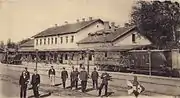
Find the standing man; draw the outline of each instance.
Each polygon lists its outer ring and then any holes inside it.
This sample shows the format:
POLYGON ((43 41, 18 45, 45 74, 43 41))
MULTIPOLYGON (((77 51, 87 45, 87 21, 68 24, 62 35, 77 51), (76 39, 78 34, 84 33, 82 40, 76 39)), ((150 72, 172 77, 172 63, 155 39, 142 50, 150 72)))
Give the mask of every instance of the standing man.
POLYGON ((71 88, 71 90, 73 86, 74 88, 75 80, 74 67, 72 67, 72 72, 71 70, 70 76, 71 88))
POLYGON ((74 86, 77 90, 78 88, 78 80, 79 72, 77 67, 75 70, 76 71, 71 72, 71 90, 74 86))
POLYGON ((28 76, 27 76, 25 71, 23 71, 21 75, 19 80, 20 90, 20 98, 26 98, 26 94, 28 81, 28 76))
POLYGON ((101 92, 103 87, 105 86, 105 96, 107 96, 108 82, 110 80, 110 76, 105 70, 104 74, 103 72, 101 76, 102 82, 99 88, 99 96, 101 96, 101 92))
POLYGON ((88 74, 86 70, 85 72, 85 67, 83 67, 81 72, 80 73, 81 87, 82 92, 85 92, 87 84, 88 76, 88 74))
POLYGON ((48 75, 50 79, 50 85, 53 85, 54 87, 55 83, 55 69, 53 67, 52 65, 50 70, 49 68, 48 75))
POLYGON ((75 88, 78 89, 78 80, 79 72, 77 67, 76 70, 74 72, 75 84, 75 88))
POLYGON ((35 98, 39 98, 39 90, 38 92, 40 81, 40 75, 38 74, 36 69, 34 69, 34 73, 33 73, 31 82, 33 90, 33 91, 35 98))
POLYGON ((93 89, 96 89, 94 88, 98 89, 98 79, 99 75, 97 71, 96 72, 96 68, 94 68, 94 70, 91 75, 92 80, 93 84, 93 89))
POLYGON ((30 74, 28 70, 27 71, 27 67, 25 67, 25 74, 26 74, 28 78, 28 82, 30 79, 30 74))
POLYGON ((68 77, 68 73, 65 69, 65 67, 63 67, 63 71, 61 73, 61 77, 63 85, 64 90, 66 86, 66 80, 68 77))

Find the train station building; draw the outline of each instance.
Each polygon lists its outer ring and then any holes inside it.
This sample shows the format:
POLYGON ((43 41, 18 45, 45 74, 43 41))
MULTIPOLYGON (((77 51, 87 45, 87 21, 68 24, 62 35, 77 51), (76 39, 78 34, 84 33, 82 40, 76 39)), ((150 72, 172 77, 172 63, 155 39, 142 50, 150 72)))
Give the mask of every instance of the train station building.
POLYGON ((99 19, 94 19, 90 18, 86 20, 84 19, 75 21, 77 22, 75 23, 68 23, 66 20, 65 24, 60 26, 56 25, 53 27, 47 29, 35 35, 28 41, 20 45, 20 47, 19 51, 22 55, 23 56, 23 60, 28 61, 33 61, 36 55, 36 50, 38 50, 38 54, 41 61, 43 62, 48 61, 52 63, 52 62, 56 62, 64 64, 78 64, 82 63, 86 64, 88 63, 93 66, 98 59, 98 56, 105 57, 112 57, 109 55, 113 55, 114 57, 118 56, 118 53, 111 53, 103 52, 102 54, 98 54, 102 52, 94 52, 104 49, 111 51, 116 50, 121 51, 125 51, 135 49, 141 49, 151 45, 151 42, 144 36, 140 35, 137 30, 135 26, 129 26, 119 27, 115 26, 115 23, 104 22, 103 20, 99 19))

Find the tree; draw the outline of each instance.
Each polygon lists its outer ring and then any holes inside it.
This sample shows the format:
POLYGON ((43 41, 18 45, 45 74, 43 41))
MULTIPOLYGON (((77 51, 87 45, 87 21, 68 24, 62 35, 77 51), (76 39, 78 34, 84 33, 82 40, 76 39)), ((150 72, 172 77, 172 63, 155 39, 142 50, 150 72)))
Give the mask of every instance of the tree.
POLYGON ((16 49, 17 47, 16 43, 11 41, 11 39, 8 39, 7 44, 7 48, 12 48, 16 49))
POLYGON ((144 35, 154 44, 162 48, 165 48, 177 45, 178 39, 177 38, 178 32, 177 34, 176 30, 179 26, 180 20, 180 9, 179 4, 178 2, 166 1, 137 1, 133 8, 131 15, 131 22, 136 25, 139 31, 142 35, 144 35), (169 46, 170 45, 172 46, 169 46))
POLYGON ((3 49, 5 48, 4 41, 1 41, 0 44, 0 48, 3 49))

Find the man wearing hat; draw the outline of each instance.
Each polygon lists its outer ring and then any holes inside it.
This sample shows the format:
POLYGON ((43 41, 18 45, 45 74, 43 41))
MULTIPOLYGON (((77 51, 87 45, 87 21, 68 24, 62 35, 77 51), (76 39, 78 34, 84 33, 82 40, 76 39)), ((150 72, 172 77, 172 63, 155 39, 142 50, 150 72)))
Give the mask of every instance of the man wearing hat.
POLYGON ((31 83, 33 90, 33 91, 35 98, 39 98, 39 89, 40 79, 40 75, 38 74, 36 69, 34 69, 34 72, 32 76, 31 83))
POLYGON ((29 82, 30 77, 30 74, 28 70, 27 71, 27 67, 25 67, 25 70, 21 73, 25 72, 26 77, 27 76, 29 82))
POLYGON ((63 67, 63 71, 61 73, 61 77, 63 85, 64 90, 66 86, 66 81, 68 77, 68 73, 65 69, 65 67, 63 67))
POLYGON ((50 70, 49 68, 48 75, 50 79, 51 84, 49 85, 55 85, 55 70, 52 65, 50 70))
POLYGON ((82 70, 79 75, 81 82, 81 88, 82 92, 85 92, 87 84, 88 76, 88 74, 86 70, 85 72, 85 67, 83 67, 82 70))
POLYGON ((27 85, 28 83, 28 78, 25 71, 23 72, 22 73, 19 80, 20 90, 20 98, 26 98, 27 85))

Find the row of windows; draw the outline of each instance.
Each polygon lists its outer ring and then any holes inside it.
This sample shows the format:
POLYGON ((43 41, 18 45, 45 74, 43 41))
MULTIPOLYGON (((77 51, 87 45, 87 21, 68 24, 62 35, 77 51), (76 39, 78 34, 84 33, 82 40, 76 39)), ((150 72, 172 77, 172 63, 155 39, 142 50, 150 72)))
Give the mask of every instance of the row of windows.
MULTIPOLYGON (((43 45, 50 44, 57 44, 58 43, 58 39, 56 38, 52 38, 54 37, 50 38, 44 38, 44 42, 43 44, 42 41, 43 39, 36 39, 36 45, 40 45, 45 44, 43 45)), ((73 43, 74 41, 74 36, 71 36, 71 38, 70 42, 73 43)), ((60 37, 60 42, 62 45, 63 41, 63 37, 60 37)), ((66 43, 68 43, 68 36, 66 36, 65 39, 66 43)))

